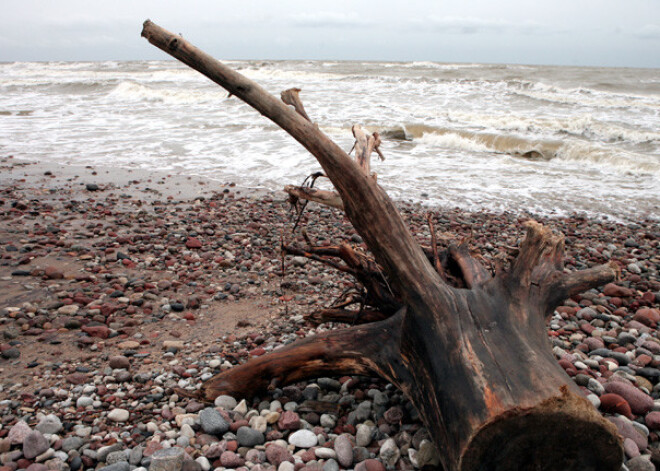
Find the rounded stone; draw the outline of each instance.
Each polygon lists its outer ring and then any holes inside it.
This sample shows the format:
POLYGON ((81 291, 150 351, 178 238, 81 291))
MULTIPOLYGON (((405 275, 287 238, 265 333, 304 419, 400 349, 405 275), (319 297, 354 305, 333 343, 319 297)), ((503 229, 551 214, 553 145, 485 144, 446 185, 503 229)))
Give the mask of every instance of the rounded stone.
POLYGON ((235 398, 231 396, 227 395, 220 395, 215 399, 214 404, 217 407, 227 410, 233 410, 238 404, 235 398))
POLYGON ((387 467, 394 467, 394 466, 400 457, 400 451, 395 442, 393 438, 388 438, 382 444, 379 452, 379 456, 386 466, 387 467))
POLYGON ((334 449, 336 453, 339 464, 345 468, 351 467, 353 460, 353 449, 351 441, 348 434, 342 434, 335 439, 334 445, 334 449))
POLYGON ((617 394, 625 399, 628 403, 633 413, 640 415, 644 414, 652 410, 654 406, 654 402, 652 398, 631 384, 623 381, 610 381, 604 385, 605 392, 617 394))
POLYGON ((374 427, 370 426, 366 424, 357 424, 356 441, 356 445, 360 447, 367 447, 371 443, 373 436, 374 431, 374 427))
POLYGON ((323 465, 322 471, 339 471, 339 465, 336 460, 332 459, 328 459, 323 465))
POLYGON ((660 412, 658 411, 652 411, 647 414, 645 418, 645 422, 647 426, 650 430, 660 430, 660 412))
POLYGON ((49 443, 47 439, 40 432, 35 430, 28 433, 23 441, 23 455, 25 458, 30 460, 40 455, 46 451, 49 447, 49 443))
MULTIPOLYGON (((222 466, 229 468, 237 468, 243 465, 244 463, 240 456, 235 453, 231 451, 226 451, 221 454, 220 459, 222 466)), ((179 471, 177 470, 171 470, 174 471, 179 471)))
POLYGON ((290 411, 284 411, 281 415, 278 422, 278 426, 280 430, 296 430, 300 428, 300 420, 299 416, 296 412, 290 411))
POLYGON ((295 466, 293 463, 286 461, 280 464, 277 471, 295 471, 295 466))
POLYGON ((115 409, 114 409, 108 413, 107 418, 112 421, 117 422, 125 422, 129 419, 130 415, 129 411, 124 409, 119 408, 115 409))
POLYGON ((149 467, 149 471, 180 471, 182 467, 184 458, 184 449, 177 447, 172 447, 168 448, 164 448, 156 451, 151 455, 151 463, 149 467))
POLYGON ((44 434, 55 434, 61 431, 63 428, 62 422, 60 420, 55 414, 50 414, 43 417, 36 426, 36 430, 44 434))
POLYGON ((62 445, 61 447, 64 452, 68 452, 72 450, 76 450, 83 446, 84 442, 82 438, 75 436, 71 436, 66 438, 62 441, 62 445))
POLYGON ((335 450, 327 447, 319 447, 314 450, 315 454, 316 457, 320 459, 336 459, 337 457, 335 450))
POLYGON ((633 440, 629 438, 625 438, 623 443, 624 447, 624 451, 627 457, 629 458, 633 458, 640 455, 640 453, 639 449, 637 445, 633 440))
POLYGON ((208 407, 202 410, 199 414, 200 422, 203 430, 207 433, 213 435, 221 435, 229 431, 230 425, 216 409, 208 407))
POLYGON ((655 471, 655 467, 651 461, 647 458, 643 456, 638 456, 629 460, 626 464, 629 470, 630 471, 655 471))
POLYGON ((31 432, 31 428, 27 424, 25 421, 21 420, 12 426, 8 433, 8 437, 11 443, 15 445, 19 445, 23 443, 27 435, 31 432))
POLYGON ((285 448, 276 444, 266 447, 266 457, 269 463, 276 467, 280 465, 283 461, 293 461, 293 458, 290 452, 285 448))
POLYGON ((77 399, 76 404, 77 407, 87 407, 92 405, 94 401, 92 397, 86 396, 82 396, 77 399))
POLYGON ((317 436, 310 430, 303 429, 295 432, 291 434, 288 438, 288 442, 293 445, 299 448, 310 448, 316 446, 318 442, 317 436))
POLYGON ((110 357, 109 362, 109 366, 113 369, 130 369, 130 362, 128 358, 122 355, 118 355, 110 357))
POLYGON ((253 447, 257 445, 261 445, 265 442, 265 438, 263 434, 259 431, 247 426, 243 426, 238 429, 236 436, 238 441, 241 446, 249 447, 253 447))
POLYGON ((379 460, 373 459, 368 459, 361 462, 356 465, 355 471, 385 471, 385 466, 379 460))
POLYGON ((628 403, 624 398, 617 394, 612 393, 603 394, 600 398, 601 403, 600 406, 601 410, 607 413, 615 414, 616 413, 624 415, 630 419, 633 418, 632 414, 631 409, 628 403))
POLYGON ((106 458, 105 461, 108 465, 120 462, 127 461, 128 461, 128 458, 126 454, 123 450, 117 450, 119 451, 114 451, 109 453, 106 458))
POLYGON ((120 461, 104 467, 98 468, 97 467, 97 471, 130 471, 130 465, 128 462, 124 461, 120 461))

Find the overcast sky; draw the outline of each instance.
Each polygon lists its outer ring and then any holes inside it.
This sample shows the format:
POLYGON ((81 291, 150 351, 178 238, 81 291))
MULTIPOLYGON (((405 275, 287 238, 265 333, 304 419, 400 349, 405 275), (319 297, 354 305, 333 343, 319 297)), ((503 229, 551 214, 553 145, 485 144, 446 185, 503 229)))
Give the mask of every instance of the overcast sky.
POLYGON ((453 1, 381 0, 335 0, 317 1, 278 0, 206 1, 70 0, 44 1, 28 0, 14 1, 4 0, 0 17, 0 61, 165 59, 166 55, 140 38, 141 24, 147 18, 176 33, 180 33, 199 47, 221 59, 323 59, 464 62, 660 67, 660 0, 556 0, 539 2, 531 0, 457 0, 453 1))

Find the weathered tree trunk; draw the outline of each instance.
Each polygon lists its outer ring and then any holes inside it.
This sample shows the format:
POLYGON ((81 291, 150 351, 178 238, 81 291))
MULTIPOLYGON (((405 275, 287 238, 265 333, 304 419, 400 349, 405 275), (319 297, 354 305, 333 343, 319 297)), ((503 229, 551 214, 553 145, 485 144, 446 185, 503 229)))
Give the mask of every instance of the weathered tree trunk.
MULTIPOLYGON (((296 111, 255 84, 177 36, 147 20, 141 34, 153 44, 210 78, 283 128, 315 156, 341 197, 342 208, 373 254, 375 261, 361 259, 347 252, 324 253, 307 250, 305 254, 328 264, 332 256, 341 259, 332 266, 361 277, 376 309, 387 299, 383 286, 390 292, 388 308, 368 310, 367 324, 310 337, 217 375, 202 385, 199 396, 210 401, 221 394, 248 396, 275 383, 280 385, 322 375, 375 374, 395 384, 413 402, 432 435, 446 470, 619 470, 623 458, 622 445, 615 428, 598 413, 555 361, 546 335, 545 320, 565 298, 615 279, 615 266, 606 265, 574 273, 563 272, 563 239, 534 221, 527 224, 527 234, 510 269, 494 276, 472 257, 465 246, 451 247, 440 257, 435 246, 429 255, 413 238, 394 205, 364 165, 359 165, 315 126, 304 111, 297 92, 287 98, 296 111), (372 262, 386 278, 383 284, 374 276, 372 262)), ((379 138, 362 133, 356 138, 369 153, 377 147, 379 138)), ((349 314, 341 307, 333 311, 338 320, 349 314)))

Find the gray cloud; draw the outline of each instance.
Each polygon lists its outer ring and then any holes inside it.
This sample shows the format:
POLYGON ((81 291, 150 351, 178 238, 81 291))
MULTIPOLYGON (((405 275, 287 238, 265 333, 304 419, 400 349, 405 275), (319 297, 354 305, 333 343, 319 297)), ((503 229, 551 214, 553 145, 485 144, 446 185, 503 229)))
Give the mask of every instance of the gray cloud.
POLYGON ((464 2, 430 2, 426 0, 335 0, 331 3, 312 0, 249 0, 238 4, 213 0, 186 2, 170 0, 114 0, 110 2, 91 2, 87 0, 59 0, 55 2, 23 0, 19 2, 7 2, 0 17, 0 60, 87 60, 164 58, 163 54, 146 44, 139 36, 142 20, 149 18, 174 32, 181 33, 194 43, 219 57, 254 59, 316 59, 419 60, 461 62, 495 62, 659 67, 660 61, 657 51, 660 28, 652 19, 660 17, 660 3, 656 0, 598 0, 557 0, 550 2, 472 0, 464 2))
POLYGON ((403 23, 404 27, 410 31, 430 31, 438 33, 465 35, 509 33, 518 34, 535 34, 539 35, 548 34, 554 34, 566 31, 566 28, 550 27, 528 19, 517 21, 507 20, 500 18, 456 17, 451 16, 447 17, 430 16, 422 19, 413 19, 403 23))
POLYGON ((354 12, 344 12, 321 11, 310 13, 301 13, 290 16, 287 21, 290 25, 298 27, 316 27, 343 28, 352 28, 369 26, 373 26, 376 22, 372 19, 363 17, 354 12))
POLYGON ((633 32, 633 35, 641 39, 645 39, 656 40, 660 39, 660 25, 652 24, 648 24, 633 32))

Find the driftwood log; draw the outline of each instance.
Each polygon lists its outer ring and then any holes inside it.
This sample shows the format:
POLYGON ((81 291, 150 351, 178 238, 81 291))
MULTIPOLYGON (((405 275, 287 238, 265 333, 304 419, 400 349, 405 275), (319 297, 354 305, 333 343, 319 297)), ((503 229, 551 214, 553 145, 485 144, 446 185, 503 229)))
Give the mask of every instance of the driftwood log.
MULTIPOLYGON (((334 253, 322 253, 312 247, 304 249, 306 255, 352 273, 362 281, 376 309, 363 309, 361 324, 309 337, 217 375, 203 384, 198 396, 210 401, 222 393, 247 397, 267 388, 273 380, 280 385, 325 375, 372 375, 384 378, 400 388, 416 407, 435 442, 445 471, 502 470, 620 470, 623 454, 621 440, 612 424, 602 418, 558 364, 551 351, 545 328, 546 319, 564 299, 615 279, 617 269, 611 264, 571 273, 563 271, 564 238, 535 222, 526 223, 526 235, 508 269, 494 275, 474 259, 465 245, 451 247, 439 254, 436 247, 426 251, 416 242, 393 203, 362 161, 358 163, 317 128, 305 113, 297 91, 286 94, 284 102, 178 36, 146 20, 142 34, 149 42, 211 79, 287 131, 316 158, 336 189, 345 213, 370 250, 374 258, 356 256, 350 248, 337 247, 334 253)), ((376 149, 380 139, 355 129, 360 153, 376 149)), ((352 313, 342 306, 325 313, 326 318, 344 319, 352 313)))

